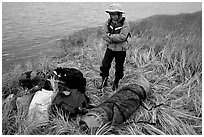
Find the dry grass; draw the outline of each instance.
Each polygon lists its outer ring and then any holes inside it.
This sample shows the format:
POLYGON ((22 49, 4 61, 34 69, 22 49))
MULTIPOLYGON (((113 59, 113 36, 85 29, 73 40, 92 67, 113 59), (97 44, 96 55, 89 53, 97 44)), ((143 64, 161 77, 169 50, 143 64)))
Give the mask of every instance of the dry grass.
MULTIPOLYGON (((144 102, 145 106, 151 110, 148 111, 142 107, 125 123, 117 127, 116 129, 119 134, 126 135, 193 135, 202 134, 202 54, 199 49, 193 47, 201 47, 201 40, 196 37, 196 35, 174 36, 172 32, 169 32, 169 37, 155 37, 150 39, 144 36, 139 38, 135 36, 130 39, 131 48, 127 53, 125 68, 125 75, 120 84, 120 87, 129 83, 134 83, 135 73, 140 72, 152 83, 154 94, 144 102)), ((41 59, 38 67, 29 62, 23 67, 19 65, 10 73, 3 74, 3 85, 10 88, 5 88, 5 95, 16 92, 21 92, 21 90, 16 84, 19 75, 26 70, 41 70, 46 71, 57 66, 70 67, 74 67, 80 69, 83 73, 87 80, 87 94, 93 103, 98 104, 103 101, 109 96, 113 94, 111 91, 111 86, 109 86, 100 90, 95 88, 100 78, 99 73, 99 69, 105 50, 102 40, 98 38, 95 32, 84 40, 84 36, 82 36, 78 42, 83 41, 83 47, 71 47, 71 51, 66 47, 66 56, 53 60, 45 57, 41 59)), ((66 134, 77 135, 82 135, 86 134, 99 135, 107 134, 107 131, 112 128, 108 125, 102 125, 97 129, 91 129, 84 133, 79 126, 80 115, 74 120, 68 120, 68 116, 64 117, 64 112, 58 111, 58 116, 46 125, 27 125, 26 120, 26 115, 23 113, 18 113, 14 108, 14 100, 12 100, 3 103, 2 110, 2 134, 16 134, 20 135, 29 134, 68 135, 66 134)), ((114 67, 112 67, 110 71, 110 75, 109 84, 114 80, 114 67)))

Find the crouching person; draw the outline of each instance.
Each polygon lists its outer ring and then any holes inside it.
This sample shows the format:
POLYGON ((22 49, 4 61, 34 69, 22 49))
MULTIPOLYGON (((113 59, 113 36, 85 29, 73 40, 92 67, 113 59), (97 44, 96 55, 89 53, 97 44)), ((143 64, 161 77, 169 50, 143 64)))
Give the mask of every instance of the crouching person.
POLYGON ((23 73, 19 81, 19 85, 25 89, 25 93, 21 95, 16 96, 16 104, 18 111, 22 109, 22 113, 28 113, 28 119, 29 123, 35 123, 45 124, 54 117, 58 115, 59 110, 66 113, 64 114, 69 114, 69 118, 75 118, 79 114, 83 114, 87 107, 90 102, 89 98, 86 96, 85 91, 86 83, 86 79, 81 71, 77 69, 73 68, 65 68, 59 67, 46 74, 42 72, 38 72, 34 77, 31 76, 32 72, 31 71, 23 73))
POLYGON ((138 75, 138 79, 133 83, 135 84, 130 84, 125 86, 120 89, 113 95, 104 102, 96 107, 90 110, 86 115, 81 118, 80 124, 85 124, 89 128, 98 127, 104 123, 111 123, 112 126, 116 126, 122 123, 131 117, 133 113, 137 111, 141 104, 144 99, 151 94, 152 90, 150 88, 150 84, 142 75, 138 75))

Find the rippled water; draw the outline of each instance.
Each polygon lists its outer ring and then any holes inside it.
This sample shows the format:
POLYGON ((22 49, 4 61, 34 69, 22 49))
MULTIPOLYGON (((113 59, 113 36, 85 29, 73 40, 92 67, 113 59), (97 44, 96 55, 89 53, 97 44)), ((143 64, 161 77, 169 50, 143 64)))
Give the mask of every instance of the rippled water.
MULTIPOLYGON (((108 7, 111 3, 70 3, 71 2, 63 3, 50 3, 52 2, 42 3, 33 2, 19 3, 5 3, 5 1, 2 5, 2 52, 3 66, 10 63, 31 58, 38 56, 41 50, 46 49, 50 42, 54 41, 63 37, 71 33, 76 30, 83 28, 97 26, 101 25, 109 16, 104 12, 108 7)), ((126 16, 128 20, 136 20, 140 18, 144 18, 152 15, 161 14, 167 14, 188 13, 197 11, 202 10, 202 3, 121 3, 125 12, 126 10, 126 16)))

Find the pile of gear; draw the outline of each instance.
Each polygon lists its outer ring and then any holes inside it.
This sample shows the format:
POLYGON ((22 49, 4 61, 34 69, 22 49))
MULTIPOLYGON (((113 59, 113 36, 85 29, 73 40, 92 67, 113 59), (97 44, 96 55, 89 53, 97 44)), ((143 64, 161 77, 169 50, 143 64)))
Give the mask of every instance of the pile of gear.
POLYGON ((114 94, 109 98, 102 103, 97 106, 90 105, 90 101, 85 93, 86 89, 86 79, 81 71, 77 69, 73 68, 65 68, 59 67, 48 73, 39 72, 33 77, 31 77, 32 71, 27 72, 23 73, 19 81, 20 87, 21 85, 24 89, 26 91, 15 95, 16 101, 17 110, 21 113, 27 113, 28 122, 40 124, 46 124, 52 118, 59 115, 58 110, 62 110, 70 118, 76 118, 76 116, 80 116, 79 126, 83 129, 88 129, 100 127, 101 125, 109 123, 113 127, 123 123, 133 115, 138 109, 142 104, 142 103, 148 96, 152 94, 150 83, 140 74, 134 74, 138 76, 137 77, 133 84, 129 84, 121 88, 114 94))
POLYGON ((83 77, 83 73, 77 69, 73 68, 65 68, 59 67, 46 74, 42 72, 38 72, 34 77, 31 77, 32 71, 30 71, 23 73, 19 81, 20 87, 21 85, 24 89, 26 91, 20 94, 16 95, 16 105, 18 110, 25 111, 28 113, 28 120, 32 122, 39 123, 43 123, 48 122, 51 116, 56 116, 59 109, 63 110, 65 113, 69 114, 69 118, 75 117, 79 114, 85 113, 86 108, 89 108, 88 104, 91 102, 85 93, 86 85, 86 78, 83 77))

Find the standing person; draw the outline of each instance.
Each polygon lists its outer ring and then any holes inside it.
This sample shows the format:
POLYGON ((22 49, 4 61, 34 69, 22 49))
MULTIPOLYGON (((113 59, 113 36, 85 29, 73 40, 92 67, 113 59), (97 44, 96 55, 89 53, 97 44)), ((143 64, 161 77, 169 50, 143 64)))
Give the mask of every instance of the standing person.
POLYGON ((101 71, 100 75, 102 78, 102 82, 99 88, 103 88, 103 87, 107 86, 107 84, 109 73, 109 69, 111 68, 111 64, 114 58, 115 58, 115 78, 112 89, 114 90, 118 88, 118 86, 119 80, 123 78, 124 64, 126 56, 126 51, 128 47, 127 37, 128 39, 130 29, 129 24, 125 18, 125 17, 121 16, 125 13, 124 12, 121 8, 121 5, 119 4, 112 4, 106 12, 110 15, 110 17, 105 23, 102 29, 103 32, 102 37, 106 42, 107 48, 102 62, 102 66, 100 67, 100 71, 101 71))

